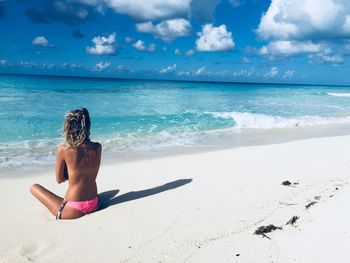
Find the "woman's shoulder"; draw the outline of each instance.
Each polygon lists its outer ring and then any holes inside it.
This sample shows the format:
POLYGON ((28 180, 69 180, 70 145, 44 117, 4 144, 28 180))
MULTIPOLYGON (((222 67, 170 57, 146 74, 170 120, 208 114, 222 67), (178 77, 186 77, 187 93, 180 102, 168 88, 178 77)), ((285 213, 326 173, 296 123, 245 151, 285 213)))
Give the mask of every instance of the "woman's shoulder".
POLYGON ((67 150, 67 146, 66 148, 65 144, 62 144, 58 146, 56 151, 59 153, 60 152, 65 152, 67 150))
POLYGON ((90 141, 90 143, 91 147, 96 148, 94 149, 101 150, 102 149, 102 145, 98 142, 96 142, 90 141))

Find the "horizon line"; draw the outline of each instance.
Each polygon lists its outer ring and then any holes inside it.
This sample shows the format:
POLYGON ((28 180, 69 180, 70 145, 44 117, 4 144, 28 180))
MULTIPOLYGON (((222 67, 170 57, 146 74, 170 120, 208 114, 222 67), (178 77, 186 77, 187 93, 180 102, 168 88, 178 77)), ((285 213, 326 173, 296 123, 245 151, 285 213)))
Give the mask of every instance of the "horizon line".
POLYGON ((39 77, 63 78, 67 78, 84 79, 82 78, 93 80, 98 80, 102 79, 102 80, 125 81, 138 81, 136 80, 144 81, 148 81, 171 82, 186 82, 205 83, 228 84, 233 84, 256 85, 281 85, 285 86, 289 85, 302 86, 329 86, 348 87, 350 84, 320 84, 312 83, 308 84, 304 83, 293 83, 263 82, 235 81, 213 80, 195 80, 177 79, 179 80, 173 79, 167 79, 145 78, 136 78, 138 77, 133 78, 121 77, 90 76, 80 75, 82 76, 74 75, 62 75, 46 74, 24 73, 6 73, 0 72, 0 75, 20 76, 39 77))

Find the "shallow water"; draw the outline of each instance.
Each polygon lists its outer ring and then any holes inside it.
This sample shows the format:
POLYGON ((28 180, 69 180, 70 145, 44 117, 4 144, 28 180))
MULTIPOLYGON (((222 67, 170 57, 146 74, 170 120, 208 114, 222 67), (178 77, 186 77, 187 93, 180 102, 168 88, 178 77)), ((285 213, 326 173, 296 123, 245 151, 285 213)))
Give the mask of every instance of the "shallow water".
POLYGON ((67 111, 84 106, 89 109, 92 121, 91 138, 102 143, 105 157, 127 158, 166 152, 216 147, 258 144, 274 140, 270 138, 289 138, 292 133, 303 133, 308 126, 313 131, 308 134, 318 136, 317 130, 328 125, 339 128, 328 129, 328 135, 335 133, 348 134, 350 121, 350 87, 254 84, 152 81, 146 80, 125 80, 55 77, 0 75, 0 168, 13 168, 25 165, 42 165, 53 163, 55 149, 62 141, 61 131, 64 115, 67 111))

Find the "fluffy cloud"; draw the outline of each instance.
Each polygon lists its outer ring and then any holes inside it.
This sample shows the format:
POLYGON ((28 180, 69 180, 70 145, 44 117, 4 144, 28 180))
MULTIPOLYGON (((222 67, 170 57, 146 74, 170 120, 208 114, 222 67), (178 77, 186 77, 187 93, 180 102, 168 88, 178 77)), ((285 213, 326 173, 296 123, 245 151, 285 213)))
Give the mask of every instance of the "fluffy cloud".
POLYGON ((95 66, 95 70, 99 71, 103 71, 109 68, 111 64, 110 62, 99 62, 101 63, 97 63, 95 66))
POLYGON ((341 55, 337 54, 330 55, 328 50, 332 43, 339 42, 339 39, 346 39, 350 38, 350 2, 346 0, 272 0, 267 12, 262 17, 260 23, 256 31, 260 38, 269 41, 267 45, 261 48, 259 52, 261 55, 282 56, 296 55, 303 53, 312 54, 308 57, 314 62, 318 61, 322 63, 341 63, 342 59, 341 55))
POLYGON ((183 55, 190 57, 188 56, 193 56, 195 52, 193 49, 188 49, 190 50, 184 51, 184 52, 177 48, 174 50, 174 54, 176 55, 180 55, 178 56, 183 55))
POLYGON ((222 25, 218 27, 213 27, 212 24, 207 24, 202 27, 202 32, 197 33, 199 37, 196 41, 196 47, 198 51, 228 51, 233 49, 235 45, 235 44, 232 37, 232 33, 227 31, 226 26, 222 25))
POLYGON ((282 40, 278 41, 273 41, 268 44, 269 45, 264 46, 259 50, 259 54, 264 55, 293 55, 301 53, 314 53, 319 52, 322 50, 323 46, 320 44, 315 44, 310 41, 299 42, 297 41, 291 41, 282 40))
POLYGON ((43 36, 38 36, 34 38, 32 42, 33 45, 36 45, 45 47, 49 46, 49 43, 47 39, 43 36))
POLYGON ((0 66, 3 66, 7 64, 7 61, 5 59, 1 59, 0 62, 0 66))
POLYGON ((182 55, 182 54, 181 50, 177 48, 177 49, 174 50, 174 54, 178 55, 182 55))
POLYGON ((194 50, 192 49, 188 50, 185 52, 186 57, 187 56, 191 56, 194 55, 194 50))
POLYGON ((172 65, 160 70, 159 72, 162 74, 166 74, 171 73, 175 71, 176 71, 176 64, 174 64, 172 65))
POLYGON ((130 43, 134 40, 130 37, 128 36, 124 38, 125 43, 130 43))
POLYGON ((335 65, 341 64, 343 61, 344 60, 342 56, 338 54, 334 54, 331 50, 331 49, 328 48, 317 54, 313 54, 309 55, 309 62, 312 63, 319 63, 324 64, 322 63, 327 63, 335 65))
POLYGON ((104 0, 63 0, 57 1, 37 0, 33 1, 35 4, 26 9, 24 13, 31 22, 36 23, 49 23, 51 20, 64 22, 68 24, 74 24, 83 22, 90 19, 94 18, 98 12, 102 12, 104 0))
MULTIPOLYGON (((146 1, 142 0, 136 0, 132 1, 126 0, 58 0, 54 1, 40 0, 33 0, 31 5, 24 12, 28 19, 35 23, 48 23, 53 20, 73 24, 80 23, 95 18, 96 15, 103 14, 105 10, 110 9, 117 13, 127 15, 138 21, 148 21, 163 20, 177 18, 188 18, 192 16, 196 17, 200 23, 207 23, 213 21, 213 14, 217 5, 222 1, 220 0, 150 0, 146 1)), ((0 0, 0 18, 4 11, 3 5, 0 0)))
POLYGON ((273 0, 272 1, 267 11, 263 16, 258 27, 257 32, 260 37, 264 39, 291 40, 297 40, 301 41, 306 40, 313 40, 337 38, 346 38, 350 37, 350 2, 346 0, 273 0))
POLYGON ((151 20, 172 18, 179 17, 184 17, 188 15, 190 8, 190 0, 147 0, 149 1, 141 0, 135 0, 131 2, 128 0, 105 0, 107 6, 111 8, 116 12, 122 14, 126 14, 136 19, 141 20, 151 20))
POLYGON ((166 42, 170 42, 174 40, 175 38, 190 35, 192 31, 192 29, 191 25, 188 20, 182 18, 178 18, 176 19, 166 20, 155 25, 151 22, 148 22, 136 24, 136 30, 139 32, 148 33, 152 34, 155 38, 159 38, 166 42))
POLYGON ((157 49, 156 48, 155 44, 149 44, 148 47, 145 45, 144 41, 140 40, 139 40, 133 44, 133 47, 141 51, 153 52, 157 49))
POLYGON ((86 52, 93 55, 110 55, 115 54, 116 50, 116 49, 114 45, 116 41, 116 35, 114 32, 107 37, 99 36, 93 38, 92 41, 94 44, 94 46, 92 47, 86 47, 86 52))

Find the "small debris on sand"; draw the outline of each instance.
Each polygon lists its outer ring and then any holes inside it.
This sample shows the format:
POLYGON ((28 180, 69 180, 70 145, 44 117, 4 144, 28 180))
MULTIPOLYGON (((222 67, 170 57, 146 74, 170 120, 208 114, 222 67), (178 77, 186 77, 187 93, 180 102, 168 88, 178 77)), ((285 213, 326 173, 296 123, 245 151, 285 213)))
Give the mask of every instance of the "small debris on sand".
POLYGON ((321 198, 321 196, 319 195, 317 196, 315 196, 314 199, 316 200, 320 200, 321 198))
POLYGON ((336 187, 335 190, 338 190, 340 188, 336 187))
POLYGON ((290 186, 292 183, 290 181, 286 180, 287 181, 283 181, 282 184, 282 185, 286 186, 290 186))
POLYGON ((294 226, 294 223, 300 218, 298 216, 294 216, 285 224, 288 225, 290 224, 294 226))
POLYGON ((278 229, 281 230, 282 230, 282 227, 278 227, 271 224, 266 226, 261 226, 255 230, 254 234, 258 235, 262 235, 262 236, 267 238, 270 239, 266 234, 267 233, 269 233, 278 229))
POLYGON ((241 254, 236 254, 236 257, 239 257, 240 255, 241 254))
POLYGON ((306 208, 307 209, 316 204, 318 202, 313 201, 311 202, 305 206, 306 208))
POLYGON ((299 182, 294 182, 293 185, 299 185, 299 182))

